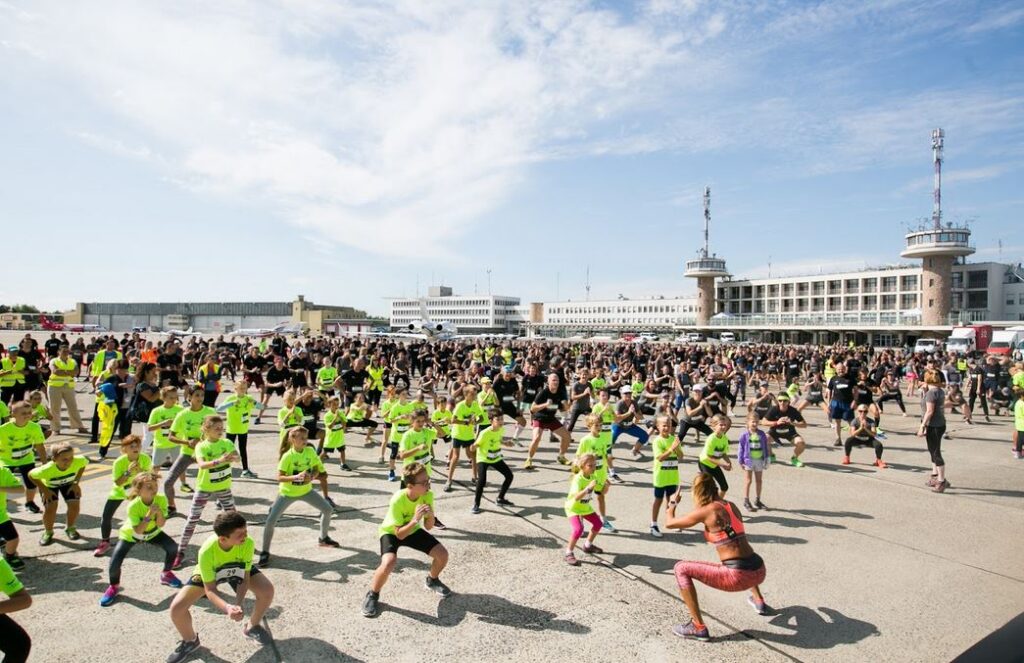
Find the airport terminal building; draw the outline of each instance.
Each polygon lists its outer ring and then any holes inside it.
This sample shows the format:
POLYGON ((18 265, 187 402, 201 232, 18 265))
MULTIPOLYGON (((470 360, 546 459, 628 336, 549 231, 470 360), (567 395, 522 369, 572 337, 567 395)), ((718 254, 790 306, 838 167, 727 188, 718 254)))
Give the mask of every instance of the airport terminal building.
POLYGON ((526 321, 526 309, 520 306, 520 299, 516 297, 486 294, 456 295, 449 286, 431 286, 426 297, 390 298, 390 326, 393 331, 403 331, 425 318, 437 322, 445 321, 455 325, 460 333, 479 334, 519 334, 526 321))

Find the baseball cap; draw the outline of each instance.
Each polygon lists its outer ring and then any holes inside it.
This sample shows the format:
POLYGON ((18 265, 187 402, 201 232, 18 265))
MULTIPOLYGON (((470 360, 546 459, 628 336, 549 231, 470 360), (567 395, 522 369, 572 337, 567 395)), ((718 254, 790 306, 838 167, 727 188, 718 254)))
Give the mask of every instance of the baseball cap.
POLYGON ((706 387, 707 386, 702 383, 693 386, 692 389, 694 391, 703 391, 706 387))
POLYGON ((779 401, 790 401, 790 397, 788 393, 783 392, 778 395, 776 399, 779 401))
POLYGON ((116 402, 116 387, 110 383, 103 383, 99 389, 100 395, 102 396, 104 403, 110 404, 116 402))
POLYGON ((11 345, 9 346, 8 347, 8 351, 11 352, 16 352, 20 349, 18 345, 11 345))
POLYGON ((488 384, 492 382, 491 378, 486 376, 485 376, 480 379, 481 384, 486 383, 488 384))
POLYGON ((631 387, 625 386, 627 387, 622 387, 620 390, 620 394, 624 394, 622 395, 628 394, 632 395, 632 391, 631 387))

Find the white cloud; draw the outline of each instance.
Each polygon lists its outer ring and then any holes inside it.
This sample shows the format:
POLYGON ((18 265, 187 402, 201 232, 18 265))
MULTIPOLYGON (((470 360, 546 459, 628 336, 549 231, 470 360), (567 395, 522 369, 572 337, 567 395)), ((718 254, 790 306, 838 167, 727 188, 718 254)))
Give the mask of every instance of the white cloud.
POLYGON ((1004 5, 995 10, 990 11, 983 17, 967 26, 964 30, 967 34, 974 34, 1013 27, 1024 21, 1024 7, 1017 7, 1015 8, 1011 5, 1004 5))

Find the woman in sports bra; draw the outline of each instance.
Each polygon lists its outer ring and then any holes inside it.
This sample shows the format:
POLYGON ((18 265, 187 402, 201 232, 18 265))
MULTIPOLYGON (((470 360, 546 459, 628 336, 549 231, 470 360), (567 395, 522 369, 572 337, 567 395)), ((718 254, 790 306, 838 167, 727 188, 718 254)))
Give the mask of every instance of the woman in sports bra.
POLYGON ((722 564, 699 561, 680 561, 673 567, 681 595, 691 614, 691 622, 677 625, 671 630, 679 637, 707 641, 711 638, 702 617, 693 580, 698 580, 708 586, 724 591, 734 592, 750 590, 749 604, 761 615, 768 615, 770 611, 759 588, 766 575, 764 561, 753 550, 746 536, 739 508, 733 503, 721 500, 713 476, 699 473, 693 480, 692 495, 695 509, 683 516, 676 516, 675 511, 679 497, 679 492, 667 503, 666 528, 684 529, 703 523, 705 527, 705 538, 717 551, 722 564))

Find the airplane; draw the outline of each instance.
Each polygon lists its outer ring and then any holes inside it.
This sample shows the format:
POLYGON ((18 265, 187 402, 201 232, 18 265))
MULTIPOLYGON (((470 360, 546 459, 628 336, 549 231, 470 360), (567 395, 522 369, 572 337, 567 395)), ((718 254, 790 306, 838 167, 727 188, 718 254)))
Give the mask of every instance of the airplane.
POLYGON ((49 331, 53 331, 76 332, 80 333, 87 332, 103 332, 107 331, 103 326, 92 324, 83 324, 61 323, 54 322, 44 315, 40 315, 39 322, 43 329, 49 331))
POLYGON ((304 332, 305 323, 301 322, 294 325, 289 325, 286 321, 272 328, 262 328, 240 329, 230 332, 230 335, 236 335, 254 338, 264 338, 276 335, 298 335, 304 332))
POLYGON ((196 331, 195 332, 191 326, 185 330, 170 329, 159 332, 159 335, 174 338, 179 338, 195 336, 202 336, 202 332, 196 331))

